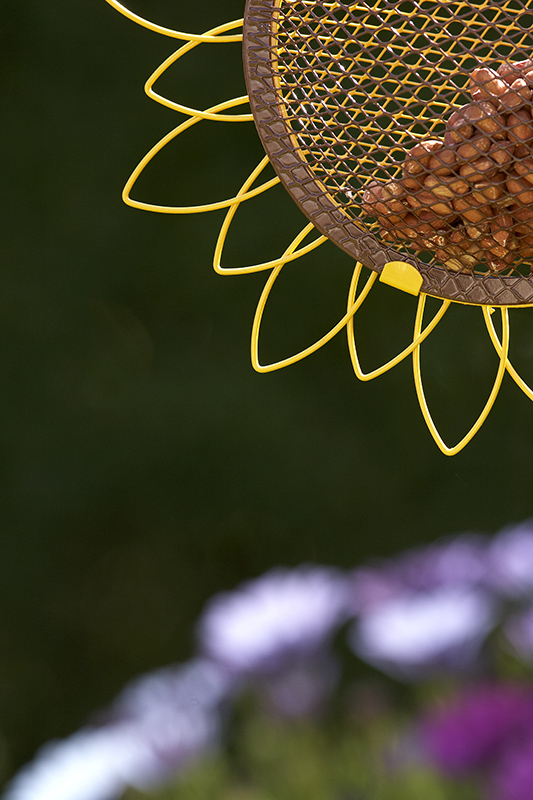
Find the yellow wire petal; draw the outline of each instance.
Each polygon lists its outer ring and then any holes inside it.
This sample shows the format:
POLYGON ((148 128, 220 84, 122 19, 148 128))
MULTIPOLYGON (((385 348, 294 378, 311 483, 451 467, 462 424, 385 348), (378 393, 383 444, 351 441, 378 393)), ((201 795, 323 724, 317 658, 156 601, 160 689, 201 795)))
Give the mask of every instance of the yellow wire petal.
MULTIPOLYGON (((363 372, 361 368, 355 338, 353 316, 348 322, 347 330, 348 344, 352 364, 356 377, 362 381, 369 381, 375 379, 394 367, 414 351, 434 329, 443 317, 451 302, 445 299, 431 321, 418 336, 414 337, 413 341, 396 356, 380 367, 368 373, 363 372)), ((354 273, 348 296, 348 309, 354 301, 357 290, 358 278, 360 277, 354 273)), ((417 308, 420 307, 423 295, 419 295, 417 308)))
MULTIPOLYGON (((505 306, 501 309, 502 323, 502 343, 499 354, 499 365, 495 381, 488 399, 480 415, 472 427, 458 444, 450 448, 443 441, 433 421, 428 407, 423 388, 420 363, 420 347, 416 348, 413 354, 413 370, 416 390, 421 410, 429 430, 436 444, 445 455, 452 456, 461 451, 473 438, 485 421, 496 399, 506 370, 507 358, 509 346, 509 325, 508 310, 505 306)), ((424 308, 424 301, 419 306, 416 317, 414 338, 416 339, 420 334, 422 324, 424 308)))
MULTIPOLYGON (((501 357, 502 351, 502 345, 497 334, 492 321, 490 307, 484 306, 483 311, 485 322, 492 342, 499 357, 501 357)), ((526 395, 531 400, 533 400, 533 391, 525 381, 521 377, 512 365, 510 361, 507 358, 506 365, 507 371, 519 387, 526 395)))
MULTIPOLYGON (((105 0, 109 5, 127 18, 141 26, 153 32, 161 34, 169 37, 192 42, 205 43, 222 43, 242 41, 242 34, 233 35, 220 37, 207 35, 201 35, 186 33, 160 26, 145 19, 132 12, 116 0, 105 0)), ((237 21, 242 24, 243 20, 237 21)))
MULTIPOLYGON (((171 109, 187 115, 214 121, 233 122, 246 122, 253 121, 253 114, 220 114, 199 110, 174 102, 157 93, 153 89, 155 82, 163 75, 165 71, 187 53, 203 42, 194 41, 186 44, 180 48, 165 60, 148 79, 145 85, 145 92, 151 99, 171 109)), ((230 22, 207 31, 205 35, 217 35, 235 27, 242 26, 242 21, 230 22)), ((245 95, 243 102, 248 99, 245 95)))
MULTIPOLYGON (((326 236, 320 236, 308 245, 292 253, 270 261, 245 267, 225 268, 221 267, 221 260, 229 229, 242 199, 248 199, 251 195, 250 188, 256 179, 270 162, 266 155, 256 168, 245 181, 227 214, 221 227, 215 250, 213 264, 214 270, 220 275, 235 275, 248 274, 274 268, 296 259, 310 252, 327 240, 326 236)), ((267 188, 280 182, 278 177, 269 182, 262 185, 267 188)))
MULTIPOLYGON (((260 364, 258 355, 260 328, 266 304, 272 288, 284 265, 284 262, 274 269, 266 283, 257 306, 252 329, 251 346, 251 358, 253 367, 257 372, 264 373, 280 369, 298 362, 317 351, 338 334, 356 312, 366 297, 373 283, 377 277, 377 273, 372 273, 358 299, 349 307, 347 312, 337 324, 327 333, 314 343, 296 354, 285 359, 266 365, 260 364)), ((297 235, 285 252, 283 258, 291 254, 314 228, 314 224, 309 224, 297 235)), ((358 261, 354 272, 360 273, 362 266, 358 261)))
MULTIPOLYGON (((222 201, 194 206, 164 206, 133 200, 130 196, 132 189, 142 172, 152 160, 167 144, 189 128, 202 121, 201 117, 191 117, 161 139, 146 155, 137 166, 126 183, 122 196, 125 203, 135 208, 159 213, 180 214, 191 214, 217 210, 227 208, 245 201, 260 194, 278 183, 280 178, 274 178, 245 194, 222 201)), ((246 101, 248 97, 229 100, 212 107, 207 111, 215 113, 219 110, 225 110, 240 104, 246 101)))

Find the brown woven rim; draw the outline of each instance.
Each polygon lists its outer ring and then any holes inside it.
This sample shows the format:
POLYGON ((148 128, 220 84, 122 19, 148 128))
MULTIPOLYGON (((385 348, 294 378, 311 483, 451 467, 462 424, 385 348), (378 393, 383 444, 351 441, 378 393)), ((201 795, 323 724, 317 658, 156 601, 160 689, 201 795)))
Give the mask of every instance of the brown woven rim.
POLYGON ((362 223, 358 223, 338 204, 306 163, 293 134, 286 122, 285 107, 277 86, 273 66, 276 62, 276 15, 279 11, 281 0, 247 0, 244 25, 243 50, 244 69, 253 117, 261 140, 274 169, 292 198, 317 229, 350 256, 372 270, 380 273, 387 262, 401 260, 409 263, 417 268, 423 277, 422 292, 437 298, 476 305, 507 306, 533 305, 533 281, 522 275, 508 276, 453 273, 441 267, 426 264, 413 255, 385 247, 362 223))

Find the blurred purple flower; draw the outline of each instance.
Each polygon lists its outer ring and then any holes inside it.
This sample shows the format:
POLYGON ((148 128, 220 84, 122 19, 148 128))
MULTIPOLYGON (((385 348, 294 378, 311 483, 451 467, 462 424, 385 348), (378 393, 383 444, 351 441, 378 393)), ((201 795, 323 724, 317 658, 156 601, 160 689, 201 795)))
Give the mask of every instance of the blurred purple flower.
POLYGON ((371 565, 358 568, 352 572, 352 603, 354 613, 364 612, 378 604, 417 592, 433 591, 440 588, 455 587, 478 587, 486 578, 488 567, 488 538, 477 534, 464 534, 431 545, 410 550, 394 559, 382 560, 371 565))
POLYGON ((489 564, 490 568, 489 581, 494 588, 506 595, 512 597, 520 597, 524 595, 533 595, 533 519, 505 529, 495 537, 489 551, 489 564))
POLYGON ((491 597, 483 590, 452 587, 425 592, 406 594, 375 605, 363 613, 350 632, 350 645, 358 656, 387 672, 398 677, 415 679, 429 669, 440 668, 465 669, 477 659, 482 642, 495 623, 495 609, 491 597))
POLYGON ((527 737, 519 739, 509 747, 493 771, 490 786, 490 800, 533 800, 533 725, 527 737))
POLYGON ((219 668, 199 661, 187 666, 166 670, 141 678, 125 690, 107 715, 101 715, 105 722, 98 727, 87 727, 65 740, 50 743, 41 749, 34 760, 15 776, 2 800, 113 800, 120 797, 128 786, 143 789, 164 781, 174 775, 192 760, 203 755, 217 744, 219 733, 219 718, 216 707, 225 694, 225 683, 219 668))
MULTIPOLYGON (((435 766, 452 775, 485 768, 489 770, 513 742, 519 743, 524 736, 531 737, 533 733, 533 688, 519 685, 484 684, 465 691, 450 704, 442 707, 425 719, 420 727, 420 741, 428 757, 435 766)), ((510 796, 502 796, 501 800, 510 800, 510 796)))
POLYGON ((480 585, 484 581, 488 568, 487 553, 489 538, 478 534, 464 534, 452 538, 448 538, 423 548, 418 548, 408 552, 398 559, 398 570, 404 585, 420 591, 431 590, 441 587, 471 587, 480 585))
POLYGON ((199 623, 198 632, 200 647, 204 654, 238 674, 269 673, 285 668, 294 662, 321 649, 336 629, 346 618, 347 596, 347 579, 336 570, 323 567, 304 566, 293 570, 277 569, 245 584, 235 591, 218 595, 209 603, 199 623))

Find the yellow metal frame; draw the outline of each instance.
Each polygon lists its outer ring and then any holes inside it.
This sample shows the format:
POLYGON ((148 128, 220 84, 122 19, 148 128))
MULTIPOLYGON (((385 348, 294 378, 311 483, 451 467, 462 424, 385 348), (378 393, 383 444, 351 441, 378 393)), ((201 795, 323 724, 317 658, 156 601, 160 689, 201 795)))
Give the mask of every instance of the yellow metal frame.
POLYGON ((281 181, 276 176, 254 188, 254 184, 269 164, 268 156, 264 158, 246 179, 235 196, 224 200, 192 206, 165 206, 133 199, 131 192, 141 173, 164 147, 190 128, 203 121, 236 123, 253 121, 251 113, 229 114, 224 112, 249 102, 247 95, 223 101, 205 110, 194 109, 156 93, 154 86, 167 69, 200 44, 232 43, 242 41, 242 33, 227 34, 243 26, 243 19, 215 27, 203 34, 184 33, 155 24, 135 14, 116 0, 105 0, 109 5, 132 21, 153 32, 186 42, 155 70, 145 84, 145 91, 152 100, 184 115, 188 118, 158 141, 138 164, 127 181, 123 193, 124 202, 137 209, 167 214, 192 214, 227 209, 215 248, 213 264, 215 271, 222 275, 241 275, 271 270, 259 299, 252 326, 251 343, 251 359, 254 369, 262 373, 274 371, 296 363, 317 351, 346 327, 351 362, 356 377, 362 381, 369 381, 382 375, 412 354, 415 387, 423 417, 436 444, 445 455, 454 456, 471 441, 486 419, 495 401, 506 371, 532 402, 533 390, 523 380, 509 361, 510 326, 508 308, 501 308, 502 332, 500 341, 492 319, 493 309, 483 306, 482 311, 489 336, 498 357, 498 369, 491 392, 477 420, 464 437, 452 448, 444 443, 431 416, 423 388, 420 353, 422 344, 438 324, 452 302, 445 299, 429 323, 423 324, 426 296, 420 292, 421 278, 415 269, 404 262, 390 262, 383 270, 381 281, 418 297, 412 342, 384 365, 365 373, 361 368, 354 331, 354 317, 368 296, 378 277, 378 273, 370 272, 362 289, 357 291, 363 267, 361 263, 356 263, 349 288, 346 312, 330 330, 315 342, 297 353, 270 364, 261 364, 259 357, 259 337, 266 305, 275 283, 285 265, 305 256, 328 240, 320 234, 306 245, 305 240, 316 229, 312 223, 307 224, 295 237, 278 259, 240 267, 223 267, 221 263, 225 244, 232 223, 241 204, 276 186, 281 181))

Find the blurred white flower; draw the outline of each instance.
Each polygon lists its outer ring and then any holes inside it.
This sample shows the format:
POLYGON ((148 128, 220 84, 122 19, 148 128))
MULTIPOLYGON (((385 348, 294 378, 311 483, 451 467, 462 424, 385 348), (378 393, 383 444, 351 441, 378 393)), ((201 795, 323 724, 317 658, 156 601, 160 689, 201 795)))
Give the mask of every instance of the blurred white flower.
POLYGON ((213 709, 207 710, 200 705, 183 708, 177 703, 165 705, 157 700, 152 706, 146 696, 140 704, 130 704, 130 713, 136 705, 134 716, 97 727, 85 728, 65 740, 49 743, 38 752, 36 758, 19 772, 8 786, 2 800, 114 800, 120 798, 128 786, 144 789, 164 781, 175 775, 193 759, 203 755, 218 743, 219 719, 213 709))
POLYGON ((432 591, 401 596, 374 606, 363 614, 350 633, 350 643, 355 653, 365 660, 394 675, 410 678, 419 676, 420 672, 432 667, 446 666, 456 668, 466 667, 477 657, 481 643, 496 622, 494 602, 487 593, 479 590, 456 587, 446 587, 432 591))
POLYGON ((111 800, 118 797, 131 782, 132 774, 138 774, 138 742, 125 735, 123 731, 109 730, 88 730, 81 731, 64 741, 49 743, 38 752, 36 759, 22 770, 9 785, 3 800, 111 800))
POLYGON ((346 618, 347 592, 347 579, 334 569, 305 566, 294 570, 278 569, 245 584, 234 592, 218 595, 208 605, 200 621, 198 631, 201 650, 216 661, 238 673, 271 672, 283 668, 302 655, 312 653, 324 645, 339 624, 346 618))

